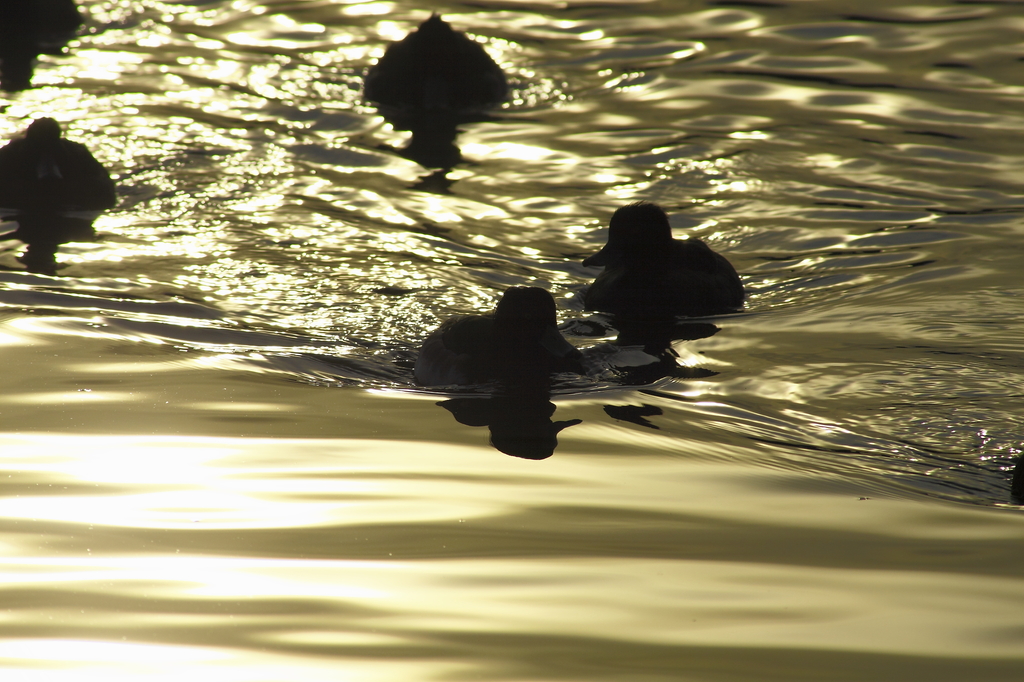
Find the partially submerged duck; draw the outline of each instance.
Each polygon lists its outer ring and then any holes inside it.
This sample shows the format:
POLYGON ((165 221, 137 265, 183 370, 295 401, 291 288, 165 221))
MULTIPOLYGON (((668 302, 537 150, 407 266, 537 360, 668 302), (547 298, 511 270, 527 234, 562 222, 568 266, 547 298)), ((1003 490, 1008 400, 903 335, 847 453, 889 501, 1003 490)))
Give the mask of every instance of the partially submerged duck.
POLYGON ((116 188, 107 171, 82 144, 63 139, 60 125, 53 118, 40 118, 31 123, 23 137, 12 141, 0 149, 0 208, 51 213, 70 211, 97 211, 113 207, 116 203, 116 188))
POLYGON ((607 312, 626 318, 651 319, 679 316, 704 316, 734 312, 743 306, 744 290, 738 274, 726 258, 715 252, 699 239, 675 240, 664 209, 654 203, 642 201, 619 208, 612 216, 607 244, 598 252, 583 261, 584 266, 604 266, 604 270, 585 293, 585 309, 607 312))
POLYGON ((536 287, 510 287, 504 294, 492 315, 470 315, 454 317, 447 320, 427 338, 422 347, 415 366, 415 380, 422 385, 463 385, 499 381, 508 386, 519 387, 545 384, 552 373, 569 372, 584 373, 580 352, 562 337, 558 329, 554 301, 549 292, 536 287))
POLYGON ((366 99, 383 106, 420 111, 459 112, 482 111, 501 103, 507 97, 507 84, 503 72, 479 44, 454 29, 437 14, 433 15, 402 40, 391 44, 365 77, 364 94, 366 99))

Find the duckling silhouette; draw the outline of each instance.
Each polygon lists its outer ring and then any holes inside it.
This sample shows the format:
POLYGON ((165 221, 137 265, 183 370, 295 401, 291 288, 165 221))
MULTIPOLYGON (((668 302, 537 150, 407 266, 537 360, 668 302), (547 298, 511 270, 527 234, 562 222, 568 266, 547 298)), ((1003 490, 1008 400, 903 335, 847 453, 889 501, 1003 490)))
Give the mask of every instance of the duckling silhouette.
POLYGON ((598 276, 584 296, 585 309, 607 312, 627 319, 657 319, 675 316, 703 316, 733 312, 742 307, 744 296, 743 286, 736 271, 726 258, 715 252, 700 239, 677 240, 673 238, 667 215, 662 208, 651 202, 639 201, 620 208, 612 215, 607 243, 599 252, 582 261, 585 266, 604 266, 606 270, 598 276))
POLYGON ((452 183, 445 175, 462 160, 457 141, 460 124, 490 119, 486 112, 506 99, 508 88, 504 74, 482 47, 462 33, 455 30, 437 14, 433 15, 402 40, 391 44, 377 63, 367 73, 364 83, 364 98, 377 105, 378 112, 397 130, 409 130, 413 136, 404 148, 390 150, 435 172, 421 180, 414 188, 423 191, 447 194, 452 183))
POLYGON ((463 385, 499 381, 508 389, 535 389, 540 386, 546 387, 552 373, 567 371, 585 374, 581 361, 581 353, 563 338, 556 325, 555 303, 549 292, 536 287, 510 287, 504 294, 492 315, 471 315, 454 317, 447 320, 425 340, 415 365, 414 376, 420 385, 463 385))
POLYGON ((365 78, 364 93, 366 99, 379 105, 424 112, 433 111, 463 112, 482 111, 501 103, 507 95, 507 84, 503 72, 479 44, 454 29, 437 14, 433 14, 402 41, 391 44, 376 65, 372 67, 365 78))
POLYGON ((40 54, 60 55, 82 22, 80 14, 73 0, 0 0, 0 89, 7 91, 25 90, 30 87, 36 57, 40 54))
POLYGON ((29 125, 24 137, 12 141, 0 149, 0 214, 17 221, 17 229, 0 235, 0 240, 17 239, 29 246, 19 260, 31 272, 54 275, 58 269, 56 254, 60 244, 75 241, 93 241, 96 236, 91 224, 101 210, 115 206, 117 189, 105 169, 82 144, 62 139, 60 125, 53 118, 39 118, 29 125))
POLYGON ((100 210, 113 207, 116 203, 116 188, 108 173, 83 144, 63 139, 60 125, 53 118, 40 118, 31 123, 23 137, 10 142, 0 150, 0 207, 25 211, 58 212, 100 210))
POLYGON ((1016 504, 1024 505, 1024 455, 1019 457, 1013 472, 1011 487, 1011 499, 1016 504))

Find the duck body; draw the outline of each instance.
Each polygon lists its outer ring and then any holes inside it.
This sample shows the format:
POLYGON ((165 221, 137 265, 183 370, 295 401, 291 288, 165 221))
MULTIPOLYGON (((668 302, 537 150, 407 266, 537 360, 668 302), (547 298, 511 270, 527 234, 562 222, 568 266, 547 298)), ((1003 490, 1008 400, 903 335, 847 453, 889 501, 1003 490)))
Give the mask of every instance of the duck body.
POLYGON ((413 372, 417 383, 424 385, 466 385, 498 381, 507 386, 522 387, 547 384, 552 373, 567 371, 583 373, 580 352, 563 338, 557 328, 554 301, 547 291, 534 287, 512 287, 506 291, 493 314, 460 316, 448 319, 424 341, 413 372))
POLYGON ((676 240, 672 236, 667 216, 661 208, 650 202, 638 202, 618 209, 611 219, 608 242, 602 250, 582 262, 585 266, 605 266, 584 296, 585 309, 607 312, 626 318, 651 319, 679 316, 704 316, 734 312, 742 307, 745 293, 740 278, 728 260, 699 239, 676 240))
POLYGON ((35 212, 92 211, 110 208, 116 204, 116 186, 105 169, 82 144, 62 139, 60 125, 50 117, 34 120, 28 128, 24 137, 13 140, 0 149, 0 207, 35 212))
POLYGON ((365 78, 364 93, 367 100, 386 107, 423 112, 468 112, 485 110, 503 102, 507 95, 507 82, 502 71, 481 46, 462 33, 455 30, 437 14, 433 15, 401 41, 391 44, 376 65, 372 67, 365 78))

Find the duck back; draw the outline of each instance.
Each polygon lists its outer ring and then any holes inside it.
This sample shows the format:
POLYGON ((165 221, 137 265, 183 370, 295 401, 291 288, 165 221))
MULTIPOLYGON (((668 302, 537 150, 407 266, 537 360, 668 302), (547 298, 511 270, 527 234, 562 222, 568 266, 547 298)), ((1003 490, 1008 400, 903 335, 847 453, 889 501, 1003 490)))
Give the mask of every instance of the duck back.
POLYGON ((623 317, 642 318, 657 318, 675 316, 704 316, 732 312, 742 307, 744 295, 743 286, 733 266, 699 239, 692 238, 684 241, 674 240, 669 248, 654 250, 637 250, 611 254, 606 261, 605 271, 598 276, 585 296, 585 308, 609 312, 623 317))
POLYGON ((468 111, 488 109, 503 101, 507 94, 507 85, 503 72, 478 43, 456 31, 436 13, 401 41, 391 44, 376 65, 370 69, 365 80, 364 93, 367 100, 387 106, 429 111, 435 110, 468 111))
POLYGON ((116 188, 105 168, 96 160, 84 145, 60 138, 59 126, 54 137, 29 136, 12 141, 0 149, 0 207, 16 209, 57 212, 71 210, 101 210, 113 207, 116 203, 116 188))

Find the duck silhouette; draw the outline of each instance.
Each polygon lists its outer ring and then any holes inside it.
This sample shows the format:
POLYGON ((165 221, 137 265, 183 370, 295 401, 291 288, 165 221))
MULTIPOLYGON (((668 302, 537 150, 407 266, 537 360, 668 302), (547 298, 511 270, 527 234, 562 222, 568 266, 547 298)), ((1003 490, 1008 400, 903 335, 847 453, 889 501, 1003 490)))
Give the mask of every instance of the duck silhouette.
POLYGON ((60 244, 75 241, 92 241, 96 237, 92 224, 99 212, 116 204, 116 188, 108 173, 83 144, 62 139, 60 126, 53 118, 40 118, 31 123, 23 137, 12 141, 0 149, 0 214, 17 222, 17 229, 0 235, 0 240, 20 240, 29 247, 19 260, 31 272, 54 275, 57 270, 56 254, 60 244))
POLYGON ((108 173, 83 144, 63 139, 60 125, 53 118, 40 118, 31 123, 23 137, 10 142, 0 150, 0 207, 22 211, 40 211, 50 213, 66 211, 97 211, 113 207, 116 203, 116 188, 108 173))
POLYGON ((36 57, 40 54, 60 55, 83 21, 73 0, 0 0, 0 89, 7 91, 17 91, 30 88, 36 57))
POLYGON ((556 325, 555 303, 549 292, 536 287, 511 287, 504 293, 493 314, 457 316, 447 320, 425 340, 415 364, 414 377, 420 385, 465 385, 499 381, 507 390, 528 389, 532 390, 549 385, 551 373, 564 372, 585 373, 578 350, 563 338, 556 325))
POLYGON ((585 266, 604 266, 605 270, 598 276, 584 296, 585 309, 607 312, 626 319, 658 319, 676 316, 704 316, 734 312, 743 306, 744 290, 738 274, 726 258, 715 252, 699 239, 675 240, 667 216, 661 206, 641 200, 618 209, 611 218, 607 243, 599 252, 582 261, 585 266))
POLYGON ((402 40, 391 44, 375 66, 369 70, 364 82, 364 96, 368 100, 382 106, 424 112, 468 112, 485 110, 502 102, 507 97, 507 84, 503 72, 480 45, 454 29, 437 14, 433 15, 402 40))
POLYGON ((377 63, 369 70, 364 81, 364 98, 376 105, 379 113, 397 130, 407 130, 413 134, 404 149, 388 149, 429 169, 437 169, 414 187, 419 190, 447 194, 452 183, 445 175, 462 160, 457 141, 460 124, 490 120, 486 111, 506 100, 508 88, 504 73, 480 45, 452 27, 436 13, 402 40, 391 44, 377 63))

